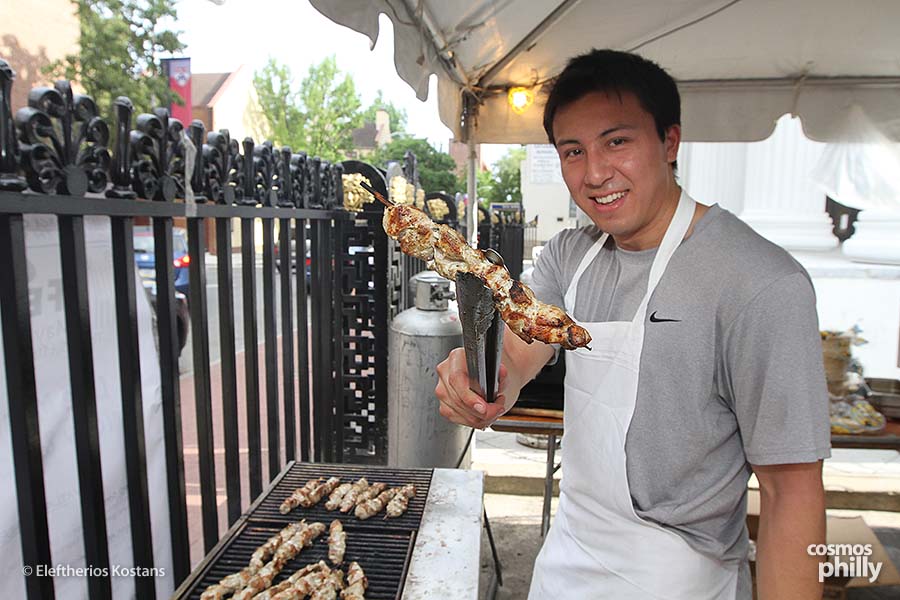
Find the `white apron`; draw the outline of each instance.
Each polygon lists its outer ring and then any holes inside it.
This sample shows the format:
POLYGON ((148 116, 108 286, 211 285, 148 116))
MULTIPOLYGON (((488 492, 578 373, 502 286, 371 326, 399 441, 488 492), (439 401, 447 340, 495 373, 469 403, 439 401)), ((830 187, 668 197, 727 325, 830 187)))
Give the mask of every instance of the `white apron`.
MULTIPOLYGON (((691 548, 680 535, 636 516, 627 480, 625 448, 626 438, 636 403, 640 362, 648 303, 671 258, 690 226, 696 203, 683 191, 676 211, 651 266, 647 292, 631 322, 578 323, 592 335, 591 350, 581 348, 566 353, 564 432, 563 442, 565 465, 556 517, 535 564, 529 600, 562 599, 665 600, 735 600, 739 568, 701 554, 691 548)), ((565 295, 565 311, 574 314, 577 285, 582 275, 600 251, 609 236, 605 233, 584 256, 565 295)))

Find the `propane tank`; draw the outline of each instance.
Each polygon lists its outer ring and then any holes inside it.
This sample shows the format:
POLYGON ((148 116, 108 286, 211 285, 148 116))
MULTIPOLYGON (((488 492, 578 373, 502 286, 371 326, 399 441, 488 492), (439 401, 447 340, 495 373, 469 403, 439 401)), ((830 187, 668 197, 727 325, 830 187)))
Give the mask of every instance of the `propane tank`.
MULTIPOLYGON (((451 309, 449 301, 454 297, 450 281, 433 272, 425 271, 413 277, 415 305, 396 316, 390 326, 388 364, 388 465, 400 467, 456 467, 469 439, 469 428, 451 423, 439 414, 439 402, 435 394, 437 379, 436 366, 455 348, 462 346, 462 330, 456 310, 451 309)), ((470 461, 470 449, 459 466, 467 469, 470 461)))

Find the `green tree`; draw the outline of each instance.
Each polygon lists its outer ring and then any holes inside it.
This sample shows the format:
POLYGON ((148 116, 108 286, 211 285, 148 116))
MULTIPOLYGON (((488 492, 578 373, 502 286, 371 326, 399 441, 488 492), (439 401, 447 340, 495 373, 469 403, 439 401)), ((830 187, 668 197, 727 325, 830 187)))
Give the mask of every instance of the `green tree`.
POLYGON ((44 69, 44 73, 58 78, 62 77, 80 83, 107 116, 112 114, 112 101, 121 94, 129 97, 135 106, 136 114, 149 111, 155 106, 167 106, 173 102, 184 105, 179 96, 169 89, 167 80, 162 71, 160 56, 180 52, 186 46, 178 40, 179 33, 160 26, 162 20, 176 18, 175 0, 73 0, 80 23, 80 51, 51 64, 44 69))
POLYGON ((296 90, 290 68, 271 58, 263 69, 254 73, 254 82, 262 113, 267 125, 264 129, 277 146, 289 145, 295 151, 303 151, 330 161, 342 161, 353 148, 352 131, 362 124, 361 102, 351 75, 339 71, 334 56, 330 56, 317 65, 311 66, 307 75, 296 90))
POLYGON ((396 106, 391 102, 384 99, 382 90, 378 90, 376 97, 367 109, 363 112, 363 122, 374 122, 376 118, 376 112, 379 108, 385 110, 389 116, 391 131, 394 134, 405 132, 407 125, 407 115, 406 110, 396 106))
POLYGON ((494 189, 496 186, 497 182, 490 170, 478 170, 476 174, 476 188, 478 197, 484 201, 480 203, 487 209, 489 207, 489 203, 494 196, 494 189))
POLYGON ((383 166, 390 161, 402 162, 406 152, 411 151, 416 157, 420 183, 421 187, 427 192, 443 191, 452 194, 458 191, 458 181, 455 173, 456 163, 449 154, 436 150, 426 139, 407 137, 399 137, 383 147, 378 149, 369 159, 372 164, 383 166))
POLYGON ((520 163, 526 158, 526 150, 523 146, 508 150, 506 154, 497 161, 492 170, 494 184, 489 193, 479 194, 493 202, 521 202, 521 172, 520 163))
POLYGON ((254 72, 253 80, 260 108, 259 116, 263 122, 258 124, 266 137, 281 146, 287 145, 296 151, 305 150, 302 126, 303 115, 300 106, 299 94, 295 89, 293 77, 289 66, 278 63, 274 58, 270 58, 261 70, 254 72))

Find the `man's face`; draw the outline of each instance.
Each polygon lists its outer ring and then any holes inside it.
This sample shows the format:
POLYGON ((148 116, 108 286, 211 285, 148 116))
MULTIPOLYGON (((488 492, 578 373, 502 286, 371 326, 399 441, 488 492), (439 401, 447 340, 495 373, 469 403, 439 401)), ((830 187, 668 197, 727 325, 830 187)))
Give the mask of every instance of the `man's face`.
POLYGON ((669 127, 664 141, 660 139, 651 114, 645 111, 632 93, 612 94, 593 92, 558 110, 553 121, 553 130, 564 180, 576 203, 600 229, 612 235, 618 246, 631 250, 651 248, 659 244, 673 213, 680 192, 672 174, 671 163, 676 159, 680 137, 680 126, 669 127))

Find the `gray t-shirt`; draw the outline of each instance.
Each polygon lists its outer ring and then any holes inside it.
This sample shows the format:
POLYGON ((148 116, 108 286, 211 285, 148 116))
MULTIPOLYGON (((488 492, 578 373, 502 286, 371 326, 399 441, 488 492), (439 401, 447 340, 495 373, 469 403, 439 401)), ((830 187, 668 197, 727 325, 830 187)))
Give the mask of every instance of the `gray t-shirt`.
MULTIPOLYGON (((815 462, 830 455, 830 434, 825 381, 813 287, 807 273, 787 252, 761 237, 731 213, 714 204, 695 225, 693 234, 678 247, 649 303, 636 405, 626 440, 627 474, 636 514, 678 532, 695 550, 731 562, 742 562, 738 599, 750 598, 750 584, 746 561, 748 539, 745 524, 747 482, 753 465, 815 462), (650 315, 657 319, 677 319, 651 323, 650 315)), ((611 238, 580 278, 573 318, 585 322, 632 319, 645 292, 656 249, 635 252, 618 249, 611 238)), ((562 307, 564 295, 584 254, 602 234, 594 225, 562 231, 547 244, 535 265, 532 288, 539 299, 562 307)))

